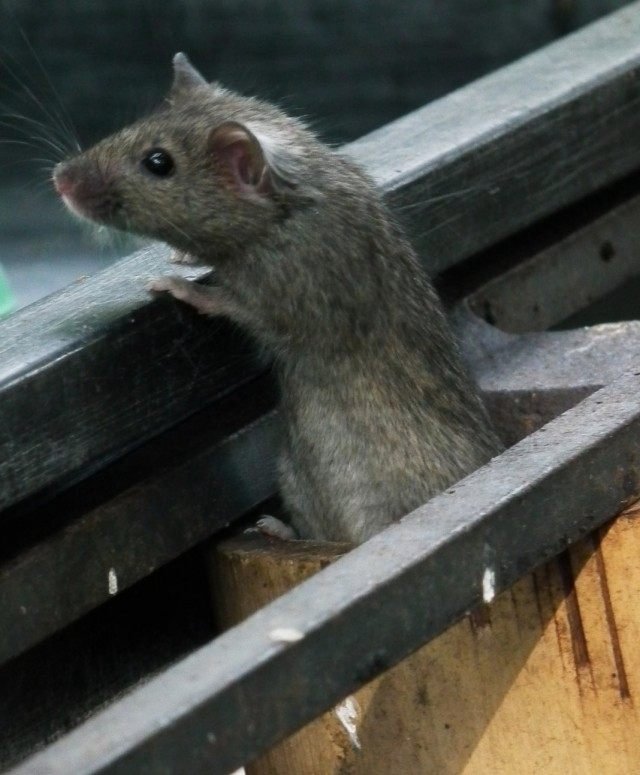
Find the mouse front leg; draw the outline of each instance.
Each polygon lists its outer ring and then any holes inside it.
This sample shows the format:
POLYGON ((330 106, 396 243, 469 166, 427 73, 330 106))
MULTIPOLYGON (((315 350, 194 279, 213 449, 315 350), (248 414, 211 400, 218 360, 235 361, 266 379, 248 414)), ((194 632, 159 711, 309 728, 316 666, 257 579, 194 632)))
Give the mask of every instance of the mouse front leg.
POLYGON ((153 293, 169 293, 175 298, 189 305, 202 314, 214 316, 222 315, 241 321, 245 316, 243 312, 223 288, 216 286, 208 286, 176 276, 164 276, 152 280, 146 288, 153 293))

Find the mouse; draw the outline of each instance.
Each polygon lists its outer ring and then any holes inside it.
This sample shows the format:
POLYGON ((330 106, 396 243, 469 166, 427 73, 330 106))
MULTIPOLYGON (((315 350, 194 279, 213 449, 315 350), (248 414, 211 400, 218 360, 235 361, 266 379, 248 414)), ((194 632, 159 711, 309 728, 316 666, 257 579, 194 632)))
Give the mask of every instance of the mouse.
POLYGON ((181 52, 173 58, 173 80, 166 98, 153 112, 56 166, 52 182, 70 211, 99 224, 168 243, 176 263, 204 265, 214 269, 215 283, 207 284, 169 275, 154 279, 149 286, 154 294, 167 294, 208 316, 225 316, 250 334, 272 359, 279 386, 283 436, 278 468, 281 499, 299 538, 360 544, 498 455, 501 447, 477 388, 466 369, 443 306, 416 252, 369 175, 344 153, 325 144, 303 121, 260 99, 244 96, 204 78, 181 52))

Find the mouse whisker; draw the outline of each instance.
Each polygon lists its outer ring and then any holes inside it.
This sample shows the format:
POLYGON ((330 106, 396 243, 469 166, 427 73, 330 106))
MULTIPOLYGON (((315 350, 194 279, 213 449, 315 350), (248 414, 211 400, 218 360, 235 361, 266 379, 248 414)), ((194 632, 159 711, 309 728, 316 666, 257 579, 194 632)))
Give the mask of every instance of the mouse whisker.
POLYGON ((78 133, 69 112, 65 107, 64 103, 58 91, 55 87, 41 60, 21 25, 19 25, 19 31, 32 56, 43 76, 51 94, 58 106, 57 116, 58 115, 63 128, 67 130, 70 139, 72 140, 75 150, 79 152, 82 150, 78 139, 78 133))
POLYGON ((0 139, 0 144, 5 145, 13 145, 22 146, 30 148, 39 148, 39 146, 33 142, 28 140, 8 139, 0 139))
POLYGON ((68 143, 71 149, 75 148, 77 141, 73 133, 60 117, 60 116, 48 109, 43 99, 40 98, 29 84, 26 77, 22 78, 16 69, 19 66, 14 57, 11 57, 13 63, 12 67, 7 60, 10 56, 5 52, 4 58, 0 56, 0 64, 14 80, 19 89, 13 89, 5 87, 8 92, 19 99, 24 103, 26 98, 40 110, 43 116, 48 121, 47 130, 50 132, 54 130, 60 133, 60 136, 65 138, 65 143, 68 143))
POLYGON ((61 149, 59 145, 53 141, 48 138, 38 135, 34 134, 29 136, 32 140, 41 142, 43 143, 52 150, 60 155, 61 159, 64 155, 64 149, 61 149))
POLYGON ((68 140, 59 135, 56 128, 52 128, 41 121, 15 112, 4 112, 0 114, 1 119, 0 124, 9 128, 22 131, 20 125, 12 122, 19 122, 35 128, 43 130, 44 134, 38 135, 41 139, 45 140, 49 143, 55 143, 56 148, 63 158, 70 151, 65 144, 68 140))

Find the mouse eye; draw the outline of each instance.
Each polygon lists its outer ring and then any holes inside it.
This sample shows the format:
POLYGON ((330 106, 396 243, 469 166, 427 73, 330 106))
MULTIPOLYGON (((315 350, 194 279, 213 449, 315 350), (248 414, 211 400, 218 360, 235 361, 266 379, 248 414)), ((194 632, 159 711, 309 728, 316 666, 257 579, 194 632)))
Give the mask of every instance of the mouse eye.
POLYGON ((142 160, 142 164, 148 171, 157 176, 161 177, 165 177, 171 174, 174 169, 174 162, 170 154, 162 148, 153 148, 144 155, 142 160))

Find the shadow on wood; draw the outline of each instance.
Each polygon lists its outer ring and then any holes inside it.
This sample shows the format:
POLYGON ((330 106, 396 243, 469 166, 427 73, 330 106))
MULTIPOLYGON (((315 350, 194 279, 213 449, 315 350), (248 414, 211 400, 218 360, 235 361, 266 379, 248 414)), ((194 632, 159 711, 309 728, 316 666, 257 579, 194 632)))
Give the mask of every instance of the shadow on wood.
MULTIPOLYGON (((640 681, 640 620, 635 596, 640 580, 637 558, 640 553, 640 506, 634 505, 619 515, 617 519, 523 579, 487 605, 472 612, 427 645, 248 766, 249 775, 372 775, 393 772, 411 775, 556 774, 635 774, 640 760, 639 716, 634 704, 640 681)), ((211 571, 215 605, 221 624, 227 628, 342 555, 349 547, 308 542, 274 543, 258 536, 231 538, 212 551, 211 571)))

